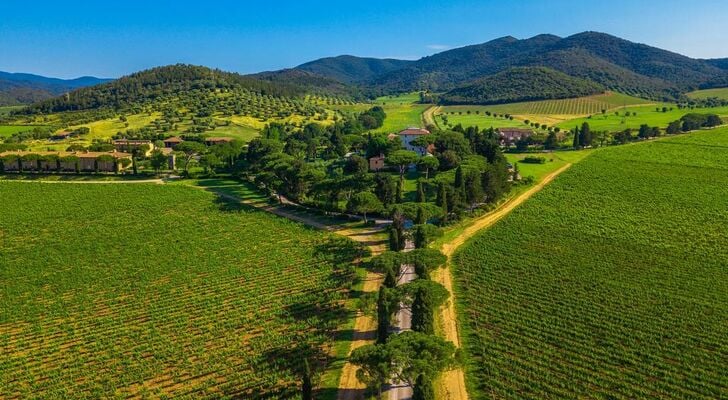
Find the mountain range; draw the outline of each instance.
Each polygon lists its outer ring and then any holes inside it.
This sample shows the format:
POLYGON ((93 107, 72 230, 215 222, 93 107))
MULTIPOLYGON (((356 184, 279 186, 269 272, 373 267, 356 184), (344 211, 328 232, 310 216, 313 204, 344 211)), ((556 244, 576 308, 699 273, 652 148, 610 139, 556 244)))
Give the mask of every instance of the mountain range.
POLYGON ((156 94, 182 90, 209 84, 240 87, 293 96, 312 92, 359 98, 421 90, 437 93, 436 100, 446 104, 489 104, 518 101, 575 97, 611 90, 650 99, 672 101, 682 99, 685 93, 696 89, 728 86, 728 59, 696 59, 643 44, 636 43, 604 33, 584 32, 563 38, 548 33, 521 40, 508 36, 486 42, 445 51, 413 61, 359 57, 348 55, 318 59, 289 69, 264 72, 243 76, 202 67, 178 65, 156 68, 124 77, 115 82, 89 77, 67 80, 47 78, 34 75, 0 73, 0 104, 32 103, 44 100, 38 110, 81 109, 127 105, 156 94), (47 99, 71 91, 67 100, 47 99), (93 90, 82 87, 106 83, 93 90))
POLYGON ((96 85, 110 81, 110 79, 104 79, 87 76, 67 80, 23 73, 12 73, 0 71, 0 106, 27 104, 47 99, 84 87, 96 85))

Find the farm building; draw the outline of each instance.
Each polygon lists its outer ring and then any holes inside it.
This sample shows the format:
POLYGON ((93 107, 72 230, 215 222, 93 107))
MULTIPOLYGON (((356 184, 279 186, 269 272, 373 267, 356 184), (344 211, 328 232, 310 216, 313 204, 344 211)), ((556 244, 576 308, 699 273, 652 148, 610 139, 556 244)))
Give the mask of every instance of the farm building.
POLYGON ((52 152, 7 151, 0 154, 2 162, 3 171, 15 172, 24 171, 51 172, 74 172, 78 171, 97 172, 119 172, 129 167, 132 162, 132 154, 114 151, 110 152, 52 152))
POLYGON ((175 137, 170 137, 166 139, 163 141, 165 148, 172 148, 179 144, 183 142, 184 140, 178 137, 174 136, 175 137))
POLYGON ((67 131, 63 131, 53 135, 50 139, 54 141, 64 140, 65 139, 69 138, 72 134, 72 132, 67 131))
POLYGON ((425 135, 429 135, 430 133, 428 130, 420 128, 411 127, 406 129, 399 132, 398 135, 405 149, 407 150, 416 152, 418 155, 423 156, 428 153, 429 148, 419 146, 412 144, 414 140, 425 135))
POLYGON ((533 135, 533 131, 531 129, 517 128, 500 128, 498 129, 501 139, 501 145, 509 144, 513 143, 523 138, 527 138, 533 135))
POLYGON ((207 146, 211 146, 219 144, 228 143, 232 141, 234 139, 227 137, 208 137, 210 138, 205 138, 205 143, 207 146))
POLYGON ((146 146, 146 150, 144 152, 144 156, 149 156, 154 149, 154 144, 149 140, 138 140, 122 139, 120 140, 114 140, 113 143, 117 151, 122 152, 127 152, 132 153, 140 150, 146 146))
POLYGON ((378 155, 380 156, 376 156, 369 159, 369 170, 372 171, 379 171, 385 168, 385 157, 382 155, 378 155))

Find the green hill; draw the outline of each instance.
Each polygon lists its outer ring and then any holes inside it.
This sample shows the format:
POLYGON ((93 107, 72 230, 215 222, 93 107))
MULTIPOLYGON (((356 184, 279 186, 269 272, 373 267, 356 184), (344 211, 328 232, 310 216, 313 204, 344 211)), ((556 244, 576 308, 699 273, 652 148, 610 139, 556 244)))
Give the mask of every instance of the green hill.
POLYGON ((440 97, 441 102, 445 104, 491 104, 524 101, 567 98, 577 96, 587 96, 603 92, 604 88, 596 83, 567 75, 549 68, 541 67, 519 67, 510 69, 476 81, 470 84, 451 90, 440 97))

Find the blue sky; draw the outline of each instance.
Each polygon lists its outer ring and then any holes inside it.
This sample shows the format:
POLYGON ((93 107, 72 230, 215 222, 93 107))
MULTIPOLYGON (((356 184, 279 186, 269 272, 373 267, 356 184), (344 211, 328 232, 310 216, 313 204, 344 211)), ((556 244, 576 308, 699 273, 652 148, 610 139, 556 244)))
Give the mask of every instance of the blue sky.
POLYGON ((109 2, 3 0, 0 4, 0 71, 27 72, 66 78, 88 75, 116 77, 150 67, 181 62, 203 65, 244 73, 291 67, 316 58, 343 54, 414 59, 450 48, 483 42, 506 35, 525 38, 544 32, 564 36, 587 30, 600 31, 696 57, 728 57, 728 4, 724 1, 627 1, 619 0, 601 1, 535 0, 513 1, 396 1, 242 1, 129 1, 109 2))

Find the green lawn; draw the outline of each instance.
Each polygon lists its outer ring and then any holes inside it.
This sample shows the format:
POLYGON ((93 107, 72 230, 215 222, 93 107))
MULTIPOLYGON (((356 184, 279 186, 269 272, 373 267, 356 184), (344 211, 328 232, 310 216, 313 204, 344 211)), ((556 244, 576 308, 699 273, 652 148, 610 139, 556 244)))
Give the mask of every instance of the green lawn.
POLYGON ((728 216, 728 128, 724 128, 635 144, 605 148, 594 152, 494 226, 469 241, 454 257, 455 289, 463 343, 468 362, 466 379, 471 398, 608 398, 613 399, 658 398, 716 399, 725 397, 728 380, 725 370, 728 341, 728 241, 726 235, 728 216))
MULTIPOLYGON (((0 293, 0 393, 1 398, 178 398, 297 398, 300 360, 307 353, 320 371, 343 354, 328 355, 327 349, 341 349, 334 331, 350 322, 350 313, 340 307, 354 278, 348 267, 356 254, 350 242, 256 210, 219 199, 214 193, 182 185, 124 184, 49 184, 0 181, 0 193, 6 206, 0 211, 0 281, 3 289, 0 293)), ((231 182, 210 180, 205 186, 227 186, 231 182)))
POLYGON ((445 127, 443 120, 443 116, 447 118, 448 123, 452 126, 460 124, 464 127, 473 126, 477 126, 482 129, 489 128, 516 127, 523 128, 527 127, 522 120, 515 119, 511 120, 503 117, 488 116, 483 112, 488 108, 483 106, 445 106, 440 108, 435 117, 436 123, 441 127, 445 127))
MULTIPOLYGON (((31 130, 38 125, 0 125, 0 139, 11 136, 12 134, 31 130)), ((41 127, 43 126, 38 126, 41 127)))
POLYGON ((565 151, 558 151, 547 153, 506 153, 505 155, 508 161, 513 164, 517 164, 521 175, 524 178, 530 176, 534 177, 537 182, 541 180, 547 175, 557 170, 568 163, 575 163, 581 160, 596 150, 584 150, 572 151, 569 150, 565 151), (521 162, 524 158, 529 156, 536 157, 544 157, 547 163, 541 164, 533 164, 521 162))

